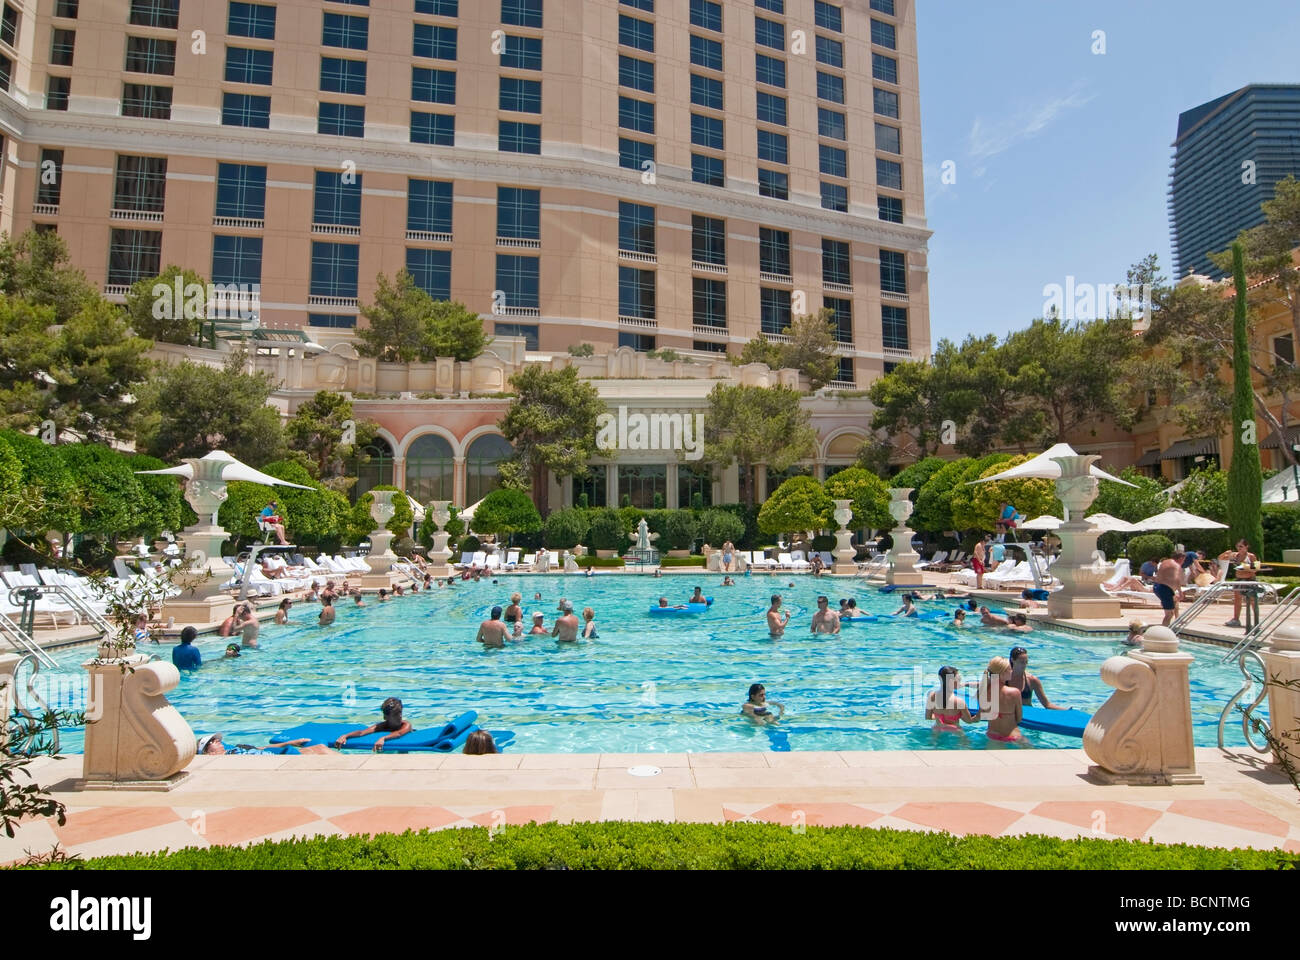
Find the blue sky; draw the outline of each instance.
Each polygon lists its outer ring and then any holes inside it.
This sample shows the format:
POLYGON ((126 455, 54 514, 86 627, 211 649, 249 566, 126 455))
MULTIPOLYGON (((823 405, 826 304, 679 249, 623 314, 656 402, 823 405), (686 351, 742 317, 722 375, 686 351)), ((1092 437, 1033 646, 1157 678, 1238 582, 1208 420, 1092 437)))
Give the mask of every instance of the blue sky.
POLYGON ((1080 284, 1121 282, 1128 266, 1150 252, 1157 252, 1166 277, 1172 268, 1166 197, 1178 113, 1251 83, 1300 82, 1300 6, 1295 0, 1256 0, 1235 4, 1197 0, 995 0, 917 0, 927 217, 932 236, 929 255, 932 339, 962 340, 967 333, 1008 333, 1043 313, 1043 288, 1073 275, 1080 284), (1105 31, 1105 55, 1093 54, 1093 33, 1105 31), (952 161, 956 183, 941 182, 944 161, 952 161))

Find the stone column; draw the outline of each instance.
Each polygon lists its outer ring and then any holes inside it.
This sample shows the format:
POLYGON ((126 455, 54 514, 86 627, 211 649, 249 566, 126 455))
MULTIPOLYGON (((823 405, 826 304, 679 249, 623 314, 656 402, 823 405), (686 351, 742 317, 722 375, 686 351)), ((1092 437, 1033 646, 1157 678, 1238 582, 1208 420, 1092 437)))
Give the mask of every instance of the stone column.
POLYGON ((606 506, 617 508, 619 504, 618 471, 618 464, 615 460, 606 465, 606 506))
POLYGON ((406 490, 406 460, 405 456, 395 456, 393 459, 393 478, 390 484, 403 490, 406 490))
POLYGON ((754 472, 755 498, 755 503, 761 503, 765 502, 770 494, 768 487, 768 468, 765 464, 755 465, 754 472))
POLYGON ((466 456, 453 456, 453 502, 463 507, 472 505, 466 502, 467 488, 466 456))
POLYGON ((1274 737, 1279 738, 1293 765, 1300 766, 1300 625, 1286 624, 1276 630, 1271 638, 1271 646, 1260 653, 1265 665, 1265 678, 1268 683, 1270 728, 1274 737), (1287 687, 1288 680, 1297 686, 1287 687))
POLYGON ((203 580, 178 596, 164 601, 161 614, 164 619, 174 618, 176 626, 195 625, 204 626, 222 621, 229 612, 232 600, 222 589, 223 585, 233 578, 236 572, 222 557, 222 549, 230 534, 218 525, 217 513, 228 496, 227 482, 223 479, 224 470, 234 461, 209 458, 193 458, 183 461, 191 466, 194 475, 185 484, 185 498, 198 516, 196 523, 182 532, 185 554, 190 563, 188 572, 203 580))
POLYGON ((452 554, 447 546, 449 535, 445 529, 450 519, 450 501, 442 500, 428 503, 427 509, 436 531, 433 535, 433 544, 428 554, 430 571, 436 578, 449 576, 448 562, 452 554))
POLYGON ((390 549, 394 534, 386 529, 386 525, 395 515, 396 510, 392 498, 398 494, 394 491, 375 491, 370 491, 372 496, 371 515, 378 527, 369 534, 371 549, 365 560, 371 572, 362 577, 361 586, 362 590, 377 591, 381 589, 390 590, 401 579, 391 572, 393 564, 398 558, 390 549))
POLYGON ((83 664, 89 675, 89 696, 81 789, 143 789, 170 790, 189 775, 182 771, 196 755, 195 732, 163 694, 179 685, 179 669, 167 662, 149 662, 149 656, 133 653, 120 658, 112 656, 111 647, 100 647, 101 657, 83 664))
POLYGON ((835 534, 837 544, 834 554, 835 561, 831 572, 836 575, 856 575, 857 569, 855 561, 856 552, 851 544, 852 532, 846 528, 852 517, 851 500, 840 499, 834 501, 835 509, 833 516, 839 527, 835 534))
POLYGON ((1097 763, 1089 772, 1104 782, 1122 784, 1203 784, 1203 778, 1196 772, 1188 671, 1194 657, 1179 651, 1178 637, 1166 627, 1152 627, 1145 633, 1141 650, 1107 659, 1101 667, 1102 680, 1117 690, 1093 716, 1083 734, 1083 745, 1087 755, 1097 763))
POLYGON ((1106 575, 1095 566, 1093 554, 1096 549, 1097 533, 1084 518, 1086 511, 1096 498, 1099 480, 1091 475, 1091 467, 1100 457, 1096 455, 1077 455, 1052 458, 1061 468, 1061 476, 1056 482, 1057 495, 1067 509, 1067 520, 1055 531, 1062 543, 1061 554, 1050 570, 1062 584, 1062 588, 1051 593, 1048 600, 1048 616, 1057 619, 1091 619, 1120 618, 1122 614, 1119 600, 1105 596, 1098 587, 1106 575))
POLYGON ((890 531, 893 545, 888 552, 888 567, 885 580, 888 584, 907 585, 920 585, 924 583, 923 575, 914 568, 920 558, 911 545, 913 531, 905 524, 915 508, 910 500, 911 488, 889 488, 891 500, 889 507, 890 513, 896 522, 895 528, 890 531))
MULTIPOLYGON (((680 507, 679 498, 679 465, 677 461, 670 461, 666 463, 665 484, 665 509, 676 509, 680 507)), ((689 507, 689 503, 685 506, 689 507)))

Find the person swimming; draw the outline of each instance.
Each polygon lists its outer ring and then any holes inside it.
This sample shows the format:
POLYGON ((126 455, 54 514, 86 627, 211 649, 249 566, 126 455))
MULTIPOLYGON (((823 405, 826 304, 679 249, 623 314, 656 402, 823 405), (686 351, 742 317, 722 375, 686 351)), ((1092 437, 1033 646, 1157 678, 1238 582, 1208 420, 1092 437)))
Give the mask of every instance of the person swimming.
POLYGON ((766 699, 765 687, 760 683, 755 683, 750 686, 746 702, 742 704, 741 713, 758 723, 778 723, 784 716, 785 708, 783 704, 773 701, 769 703, 766 699), (770 711, 770 707, 778 707, 779 715, 773 716, 770 711))
POLYGON ((1146 623, 1140 620, 1136 620, 1129 623, 1129 631, 1123 643, 1128 646, 1141 646, 1143 642, 1143 636, 1148 628, 1146 623))
POLYGON ((374 743, 373 752, 382 752, 385 740, 402 736, 411 731, 412 727, 409 721, 404 720, 402 712, 403 708, 402 701, 395 697, 389 697, 380 706, 385 719, 369 727, 347 733, 339 737, 333 744, 335 748, 342 748, 348 739, 376 733, 384 734, 374 743))
POLYGON ((909 593, 903 595, 903 605, 890 616, 902 616, 906 618, 914 618, 920 615, 914 605, 913 598, 913 594, 909 593))
POLYGON ((953 619, 951 626, 962 628, 966 626, 966 610, 959 608, 954 613, 953 619))
POLYGON ((979 722, 979 718, 971 714, 963 696, 957 692, 961 686, 961 676, 954 666, 944 666, 939 671, 940 687, 928 692, 925 719, 935 721, 935 731, 961 732, 961 722, 973 723, 979 722))
POLYGON ((584 626, 581 634, 582 638, 587 640, 598 639, 598 635, 594 618, 594 610, 590 607, 585 607, 582 612, 584 622, 584 626))

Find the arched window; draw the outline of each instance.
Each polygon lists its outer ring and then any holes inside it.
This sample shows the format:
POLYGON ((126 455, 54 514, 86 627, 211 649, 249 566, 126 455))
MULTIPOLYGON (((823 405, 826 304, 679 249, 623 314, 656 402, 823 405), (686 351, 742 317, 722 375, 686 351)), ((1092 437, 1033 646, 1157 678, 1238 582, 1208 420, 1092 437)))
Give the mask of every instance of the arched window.
POLYGON ((405 487, 407 494, 421 504, 426 504, 432 500, 449 500, 453 498, 454 469, 453 450, 447 440, 438 435, 428 434, 415 439, 408 448, 406 458, 405 487))
POLYGON ((513 447, 500 435, 490 434, 479 437, 469 447, 466 458, 466 506, 472 505, 500 486, 498 471, 498 465, 514 455, 513 447))
POLYGON ((394 455, 391 445, 381 437, 376 437, 369 445, 361 450, 361 456, 353 460, 354 468, 358 481, 353 490, 354 499, 359 498, 376 486, 393 484, 394 476, 394 455))

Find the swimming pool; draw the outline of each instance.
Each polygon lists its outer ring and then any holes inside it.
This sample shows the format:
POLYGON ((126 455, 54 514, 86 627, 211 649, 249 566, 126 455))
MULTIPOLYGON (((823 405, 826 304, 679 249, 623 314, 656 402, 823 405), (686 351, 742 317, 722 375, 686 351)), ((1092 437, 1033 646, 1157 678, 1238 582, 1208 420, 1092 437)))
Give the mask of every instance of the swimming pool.
MULTIPOLYGON (((966 734, 933 733, 922 718, 925 692, 935 685, 938 667, 950 663, 973 681, 991 658, 1023 644, 1052 701, 1092 713, 1110 694, 1098 675, 1102 660, 1125 649, 1117 638, 1095 639, 1041 629, 1027 635, 912 621, 846 625, 839 637, 813 637, 807 632, 818 594, 853 596, 868 613, 892 613, 900 601, 860 582, 802 578, 738 577, 735 587, 721 587, 718 577, 507 576, 377 603, 339 605, 337 624, 320 629, 315 604, 295 604, 292 625, 263 624, 259 648, 235 660, 221 660, 227 639, 200 638, 204 665, 168 696, 197 732, 224 732, 226 741, 262 744, 273 733, 307 720, 376 722, 382 699, 397 695, 417 728, 439 723, 465 710, 477 710, 484 728, 515 731, 517 752, 728 752, 784 750, 984 749, 989 745, 979 725, 966 734), (487 651, 474 641, 478 625, 494 604, 506 605, 512 591, 523 594, 526 625, 532 610, 543 610, 550 628, 560 596, 595 609, 600 638, 595 642, 563 645, 543 636, 487 651), (761 728, 738 716, 752 682, 765 683, 769 699, 785 703, 786 721, 761 728), (701 616, 652 617, 647 610, 662 594, 681 604, 698 583, 716 602, 701 616), (784 639, 770 639, 763 619, 773 592, 781 593, 792 618, 784 639)), ((1189 644, 1196 745, 1214 746, 1219 711, 1241 682, 1235 667, 1219 665, 1220 649, 1189 644)), ((94 653, 85 646, 58 651, 59 669, 40 672, 40 689, 83 689, 81 664, 94 653)), ((1026 731, 1036 746, 1078 747, 1079 739, 1026 731)), ((81 752, 81 730, 64 731, 63 752, 81 752)), ((75 692, 58 698, 62 708, 85 708, 75 692)), ((1243 743, 1239 722, 1229 729, 1230 743, 1243 743)), ((919 606, 952 612, 955 600, 919 606)), ((168 647, 143 647, 169 661, 168 647)))

